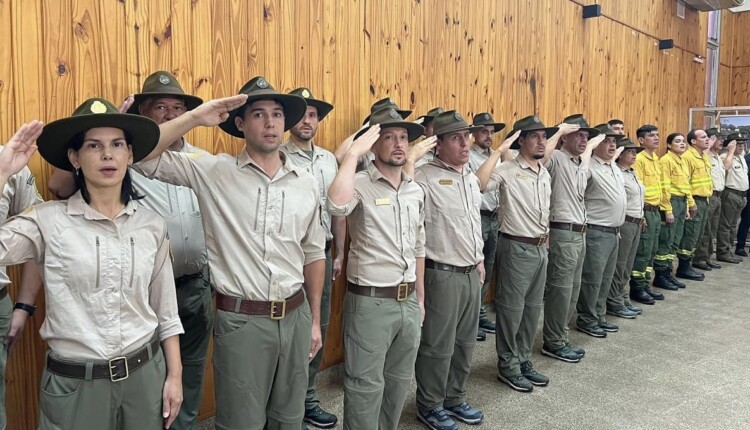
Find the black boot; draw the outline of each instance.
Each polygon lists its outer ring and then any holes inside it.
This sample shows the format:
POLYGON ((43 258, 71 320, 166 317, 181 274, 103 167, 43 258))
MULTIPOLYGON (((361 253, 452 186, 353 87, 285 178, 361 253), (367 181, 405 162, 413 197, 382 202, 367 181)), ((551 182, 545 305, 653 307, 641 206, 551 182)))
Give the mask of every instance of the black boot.
POLYGON ((631 286, 630 291, 630 299, 637 302, 644 304, 653 305, 655 302, 654 298, 649 294, 643 288, 639 288, 631 286))
POLYGON ((679 264, 676 273, 676 277, 680 278, 697 281, 704 281, 705 275, 694 270, 691 263, 691 257, 683 256, 678 256, 679 264))
POLYGON ((644 290, 647 294, 651 296, 654 300, 664 300, 665 296, 661 293, 653 290, 648 286, 646 286, 644 290))
POLYGON ((654 279, 653 285, 654 287, 668 290, 672 291, 676 291, 679 289, 678 286, 672 283, 668 275, 669 271, 668 269, 654 269, 655 274, 654 279))
POLYGON ((671 283, 679 288, 686 288, 686 284, 683 283, 677 280, 672 273, 672 269, 670 269, 666 271, 666 275, 669 280, 671 283))

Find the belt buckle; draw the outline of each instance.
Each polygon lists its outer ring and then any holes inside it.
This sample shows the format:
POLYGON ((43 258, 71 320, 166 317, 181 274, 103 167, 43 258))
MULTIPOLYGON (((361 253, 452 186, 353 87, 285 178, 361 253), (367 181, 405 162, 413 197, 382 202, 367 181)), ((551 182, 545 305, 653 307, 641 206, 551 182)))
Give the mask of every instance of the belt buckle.
POLYGON ((124 380, 129 377, 129 372, 127 360, 126 356, 119 356, 121 357, 116 357, 108 361, 109 372, 110 374, 110 379, 112 382, 116 382, 124 380), (117 371, 113 373, 113 370, 115 370, 119 368, 120 362, 124 363, 124 368, 125 372, 124 376, 117 375, 117 371))
POLYGON ((477 266, 466 266, 463 271, 464 274, 470 274, 471 272, 477 266))
POLYGON ((396 296, 397 301, 403 301, 407 299, 408 297, 409 287, 408 283, 402 283, 397 286, 397 298, 396 296))
POLYGON ((280 320, 285 317, 286 309, 286 300, 280 300, 278 301, 271 301, 270 312, 270 319, 275 320, 280 320), (282 309, 279 315, 276 311, 279 307, 282 309))
POLYGON ((587 228, 588 228, 586 224, 582 224, 582 228, 580 233, 583 234, 585 234, 587 230, 587 228))
POLYGON ((545 244, 548 238, 548 235, 546 234, 541 236, 540 235, 538 242, 536 246, 539 247, 545 244))

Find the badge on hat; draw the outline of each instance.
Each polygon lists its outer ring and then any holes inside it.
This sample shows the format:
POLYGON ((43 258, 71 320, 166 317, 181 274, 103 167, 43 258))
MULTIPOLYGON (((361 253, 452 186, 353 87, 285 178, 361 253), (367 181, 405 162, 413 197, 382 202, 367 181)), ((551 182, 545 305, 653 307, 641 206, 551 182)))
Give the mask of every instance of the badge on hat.
POLYGON ((482 116, 482 119, 485 120, 490 120, 490 117, 488 113, 484 113, 482 116))
POLYGON ((394 119, 400 118, 400 116, 396 110, 394 109, 390 109, 389 112, 389 116, 394 119))
POLYGON ((304 98, 309 98, 311 96, 310 92, 306 89, 304 89, 301 94, 304 98))
POLYGON ((107 110, 106 106, 102 103, 97 100, 92 103, 90 107, 90 111, 95 114, 98 114, 105 113, 107 110))
POLYGON ((534 115, 532 119, 534 123, 538 123, 537 124, 541 123, 541 121, 538 116, 534 115))
POLYGON ((457 111, 455 112, 454 113, 454 119, 457 121, 461 121, 463 119, 459 112, 457 111))
POLYGON ((268 87, 268 85, 267 81, 263 78, 259 78, 256 84, 258 87, 264 89, 268 87))
POLYGON ((170 78, 167 76, 162 74, 162 75, 159 76, 159 82, 164 85, 168 85, 170 82, 170 78))

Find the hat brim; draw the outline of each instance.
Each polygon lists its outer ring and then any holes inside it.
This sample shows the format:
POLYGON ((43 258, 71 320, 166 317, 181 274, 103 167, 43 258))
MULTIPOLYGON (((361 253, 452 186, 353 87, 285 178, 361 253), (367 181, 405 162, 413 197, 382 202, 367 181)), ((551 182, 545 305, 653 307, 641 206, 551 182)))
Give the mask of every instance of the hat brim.
POLYGON ((636 153, 638 153, 646 149, 645 147, 635 146, 629 146, 625 147, 623 146, 619 146, 618 149, 621 147, 625 149, 623 151, 632 149, 636 150, 636 153))
POLYGON ((219 126, 225 132, 235 137, 244 138, 244 133, 238 129, 235 123, 235 119, 240 111, 244 112, 244 109, 256 101, 263 100, 273 100, 278 102, 283 106, 285 119, 284 131, 288 130, 294 126, 302 119, 306 112, 307 104, 304 98, 295 95, 278 93, 272 90, 260 90, 254 92, 248 96, 247 101, 243 106, 230 112, 229 116, 226 121, 222 122, 219 126))
POLYGON ((162 93, 140 93, 134 95, 134 102, 126 113, 138 115, 140 114, 139 106, 146 100, 150 98, 174 98, 183 100, 185 104, 187 111, 194 109, 204 102, 201 98, 194 96, 185 94, 161 92, 162 93))
POLYGON ((304 98, 308 106, 316 107, 317 112, 319 121, 323 120, 333 109, 335 107, 331 104, 321 100, 309 98, 304 98))
MULTIPOLYGON (((397 109, 396 111, 401 115, 402 119, 406 119, 407 117, 411 115, 412 111, 410 110, 401 110, 397 109)), ((367 116, 363 122, 363 125, 369 122, 370 118, 371 118, 371 114, 367 116)))
MULTIPOLYGON (((392 122, 384 123, 380 124, 381 129, 401 127, 407 130, 408 137, 408 141, 411 142, 422 136, 425 128, 421 125, 413 122, 407 121, 398 121, 396 122, 392 122)), ((364 128, 357 133, 354 138, 355 140, 368 131, 373 125, 371 125, 365 128, 364 128)))
POLYGON ((138 162, 151 153, 158 143, 160 135, 159 125, 147 117, 125 113, 106 113, 79 115, 54 121, 46 125, 37 141, 39 153, 47 162, 56 167, 63 170, 73 171, 74 169, 68 158, 68 150, 71 139, 80 133, 94 128, 109 127, 121 129, 131 136, 132 140, 133 162, 138 162))
MULTIPOLYGON (((521 131, 531 132, 536 131, 543 131, 546 133, 546 137, 548 138, 555 134, 559 129, 558 127, 535 127, 533 128, 521 129, 521 131)), ((510 149, 519 150, 521 146, 518 139, 511 144, 510 149)), ((513 129, 509 134, 511 135, 518 131, 517 129, 513 129)))
POLYGON ((472 124, 473 126, 484 127, 489 126, 493 127, 493 132, 496 133, 506 128, 506 124, 502 123, 487 123, 485 124, 472 124))
POLYGON ((469 133, 473 133, 481 129, 484 126, 473 126, 475 125, 463 126, 458 125, 453 127, 447 127, 442 130, 433 130, 434 135, 439 138, 447 134, 457 132, 464 131, 468 131, 469 133))

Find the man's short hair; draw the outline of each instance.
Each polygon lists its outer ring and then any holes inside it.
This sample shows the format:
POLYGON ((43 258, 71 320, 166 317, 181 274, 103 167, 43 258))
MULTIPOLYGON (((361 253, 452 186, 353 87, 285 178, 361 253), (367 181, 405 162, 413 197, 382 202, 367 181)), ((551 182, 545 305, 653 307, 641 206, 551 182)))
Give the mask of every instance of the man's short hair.
POLYGON ((648 134, 655 131, 658 131, 658 129, 655 125, 646 124, 637 129, 636 134, 637 137, 640 138, 644 137, 648 134))
POLYGON ((624 125, 624 123, 622 120, 618 119, 612 119, 608 121, 608 124, 611 126, 620 125, 624 125))

